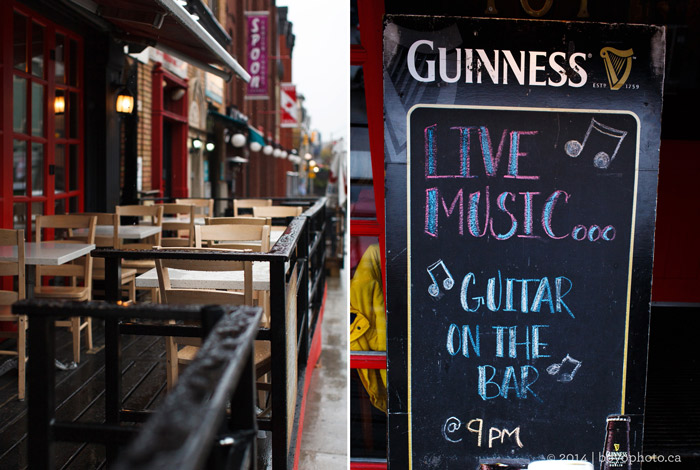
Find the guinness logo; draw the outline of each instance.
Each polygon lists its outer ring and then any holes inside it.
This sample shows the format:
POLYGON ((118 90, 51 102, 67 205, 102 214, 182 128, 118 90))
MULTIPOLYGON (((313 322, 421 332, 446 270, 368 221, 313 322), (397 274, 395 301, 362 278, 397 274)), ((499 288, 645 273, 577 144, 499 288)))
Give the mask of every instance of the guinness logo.
POLYGON ((624 85, 630 74, 632 62, 633 49, 624 50, 620 50, 610 47, 606 47, 600 50, 600 55, 604 61, 609 83, 612 90, 618 90, 624 85))
POLYGON ((620 445, 620 444, 615 443, 614 445, 615 451, 619 451, 620 445))

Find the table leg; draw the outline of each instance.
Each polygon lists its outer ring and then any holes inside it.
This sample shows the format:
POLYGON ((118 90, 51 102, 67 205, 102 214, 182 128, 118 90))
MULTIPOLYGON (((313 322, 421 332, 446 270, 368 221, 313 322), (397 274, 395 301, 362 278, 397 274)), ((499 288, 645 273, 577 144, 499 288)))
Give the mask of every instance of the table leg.
POLYGON ((39 468, 48 469, 53 468, 53 448, 52 443, 53 435, 51 427, 55 416, 55 370, 54 366, 55 352, 55 327, 53 318, 41 317, 37 316, 31 319, 28 331, 28 343, 31 350, 31 359, 28 363, 27 371, 28 379, 27 396, 28 432, 27 443, 29 468, 39 468))
MULTIPOLYGON (((121 373, 120 369, 121 349, 121 338, 119 330, 119 321, 108 319, 105 322, 105 411, 106 423, 112 425, 118 425, 121 408, 121 373)), ((107 301, 116 302, 120 296, 121 259, 107 258, 105 262, 105 296, 107 301)), ((107 463, 115 463, 118 451, 116 444, 107 445, 107 463)))

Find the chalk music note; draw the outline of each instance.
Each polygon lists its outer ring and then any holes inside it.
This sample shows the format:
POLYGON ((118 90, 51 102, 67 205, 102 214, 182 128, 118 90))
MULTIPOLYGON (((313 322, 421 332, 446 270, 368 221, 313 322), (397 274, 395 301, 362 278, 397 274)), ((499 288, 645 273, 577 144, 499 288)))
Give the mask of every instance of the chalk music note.
POLYGON ((593 129, 602 134, 617 139, 617 143, 611 157, 607 152, 601 151, 596 154, 593 161, 595 167, 601 169, 607 169, 615 157, 627 132, 610 127, 599 122, 592 118, 589 126, 587 130, 582 143, 576 140, 569 140, 565 145, 565 151, 569 156, 574 158, 579 156, 583 151, 586 144, 593 129))
POLYGON ((556 377, 558 382, 568 382, 572 381, 582 362, 573 358, 568 353, 559 364, 555 363, 550 365, 546 370, 549 374, 556 377))
POLYGON ((442 271, 443 270, 446 277, 443 279, 442 283, 445 290, 449 290, 453 288, 454 284, 454 280, 449 271, 446 267, 443 261, 440 259, 428 267, 427 271, 433 282, 428 288, 428 291, 431 296, 436 297, 439 295, 440 291, 437 280, 436 276, 440 272, 434 273, 438 267, 442 267, 442 271))

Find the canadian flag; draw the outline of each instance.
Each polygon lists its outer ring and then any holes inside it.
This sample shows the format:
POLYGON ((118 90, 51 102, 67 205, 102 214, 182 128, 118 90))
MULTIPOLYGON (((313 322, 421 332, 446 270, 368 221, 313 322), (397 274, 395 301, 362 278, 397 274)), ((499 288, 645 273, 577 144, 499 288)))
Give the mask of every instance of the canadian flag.
POLYGON ((280 126, 284 128, 298 127, 297 101, 295 85, 291 83, 282 83, 280 86, 280 113, 281 117, 280 122, 280 126))

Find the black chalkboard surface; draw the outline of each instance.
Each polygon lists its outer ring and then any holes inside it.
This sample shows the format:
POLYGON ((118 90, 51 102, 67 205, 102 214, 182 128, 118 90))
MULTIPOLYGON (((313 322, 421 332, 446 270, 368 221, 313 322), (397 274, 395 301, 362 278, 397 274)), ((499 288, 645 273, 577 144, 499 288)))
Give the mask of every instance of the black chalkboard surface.
POLYGON ((537 459, 589 460, 601 468, 608 416, 623 414, 630 426, 630 450, 635 456, 642 452, 645 383, 665 41, 663 27, 575 22, 388 15, 384 23, 384 142, 385 154, 387 359, 389 469, 477 470, 482 463, 515 459, 524 464, 537 459))
POLYGON ((408 113, 409 220, 409 371, 410 421, 412 453, 421 460, 447 460, 456 455, 488 456, 567 454, 586 456, 600 447, 607 415, 623 412, 628 309, 638 150, 638 118, 629 112, 424 105, 415 107, 408 113))

